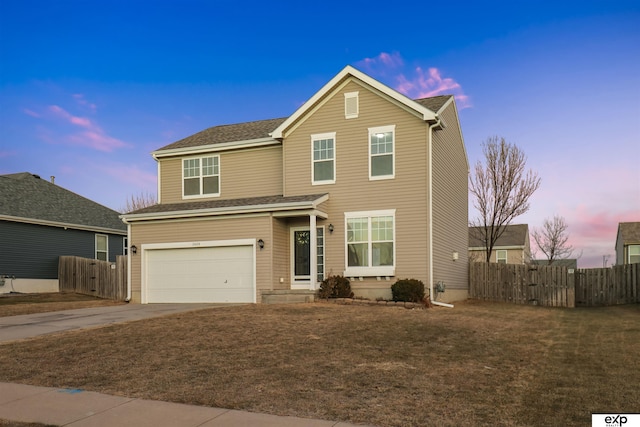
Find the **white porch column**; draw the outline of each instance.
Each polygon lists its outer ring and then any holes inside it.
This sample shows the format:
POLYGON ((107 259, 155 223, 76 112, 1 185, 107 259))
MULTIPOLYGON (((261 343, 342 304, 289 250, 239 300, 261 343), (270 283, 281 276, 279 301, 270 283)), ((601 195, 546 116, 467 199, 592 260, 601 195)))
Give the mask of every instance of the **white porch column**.
POLYGON ((310 240, 309 244, 310 260, 310 288, 308 289, 314 290, 316 289, 317 277, 317 232, 316 219, 317 219, 315 214, 310 214, 310 240))

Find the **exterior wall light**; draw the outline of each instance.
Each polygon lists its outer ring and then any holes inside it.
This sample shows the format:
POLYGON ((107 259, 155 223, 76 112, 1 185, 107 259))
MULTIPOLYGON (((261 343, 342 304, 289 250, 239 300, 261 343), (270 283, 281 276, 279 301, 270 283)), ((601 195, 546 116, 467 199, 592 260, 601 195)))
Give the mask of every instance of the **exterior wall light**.
POLYGON ((130 248, 130 249, 133 255, 134 253, 134 256, 137 252, 137 246, 133 245, 130 248))
POLYGON ((263 249, 265 244, 263 240, 264 239, 259 239, 257 243, 261 251, 263 249))
POLYGON ((329 224, 329 227, 328 228, 330 233, 333 233, 334 229, 334 228, 333 224, 329 224))

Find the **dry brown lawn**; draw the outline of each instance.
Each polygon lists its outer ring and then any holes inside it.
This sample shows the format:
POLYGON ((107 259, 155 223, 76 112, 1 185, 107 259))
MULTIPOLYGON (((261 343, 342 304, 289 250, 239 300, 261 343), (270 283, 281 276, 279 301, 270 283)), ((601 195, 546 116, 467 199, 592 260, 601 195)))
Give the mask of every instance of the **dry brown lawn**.
POLYGON ((0 295, 0 317, 11 316, 26 314, 32 314, 81 308, 117 305, 125 303, 111 300, 73 293, 43 293, 39 294, 10 294, 0 295))
POLYGON ((0 345, 0 381, 56 387, 69 387, 127 396, 261 412, 387 426, 490 426, 590 425, 592 412, 640 412, 640 370, 637 362, 640 351, 640 305, 582 309, 558 309, 466 301, 454 308, 408 309, 393 307, 344 305, 320 303, 300 305, 252 305, 216 308, 0 345))

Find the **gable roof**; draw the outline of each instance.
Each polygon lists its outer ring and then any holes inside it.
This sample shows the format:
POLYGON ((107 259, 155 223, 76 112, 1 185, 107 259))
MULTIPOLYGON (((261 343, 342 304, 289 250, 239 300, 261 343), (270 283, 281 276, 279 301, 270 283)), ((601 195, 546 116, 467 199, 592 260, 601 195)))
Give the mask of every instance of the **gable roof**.
POLYGON ((113 210, 74 193, 28 172, 0 175, 0 219, 4 220, 104 232, 125 235, 127 227, 119 218, 119 213, 113 210))
MULTIPOLYGON (((517 225, 507 225, 504 232, 497 240, 494 246, 494 249, 501 247, 521 246, 525 247, 528 236, 528 224, 519 224, 517 225)), ((484 242, 482 239, 482 227, 469 227, 469 248, 485 248, 484 242)))
POLYGON ((618 224, 618 231, 616 241, 616 246, 621 239, 622 241, 622 245, 633 244, 640 244, 640 222, 623 222, 618 224))
POLYGON ((322 102, 325 97, 333 91, 350 81, 355 79, 376 90, 380 93, 384 95, 390 100, 402 106, 418 115, 422 120, 435 122, 438 118, 436 113, 430 109, 383 84, 351 66, 347 66, 327 83, 297 110, 274 130, 272 134, 273 138, 279 139, 284 137, 284 132, 310 111, 322 102))
POLYGON ((155 159, 185 153, 196 154, 200 152, 277 144, 283 136, 283 132, 292 125, 308 111, 313 108, 325 98, 334 88, 353 80, 358 81, 378 91, 392 101, 422 118, 423 120, 436 122, 439 118, 437 114, 453 101, 453 95, 443 95, 413 100, 381 83, 350 66, 347 66, 310 99, 290 116, 286 117, 214 126, 155 150, 152 154, 155 159))

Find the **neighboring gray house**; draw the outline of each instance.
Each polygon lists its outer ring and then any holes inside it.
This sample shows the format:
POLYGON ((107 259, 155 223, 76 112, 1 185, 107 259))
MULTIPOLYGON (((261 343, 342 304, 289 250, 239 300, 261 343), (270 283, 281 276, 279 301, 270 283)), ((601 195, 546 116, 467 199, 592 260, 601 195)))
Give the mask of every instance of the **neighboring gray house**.
POLYGON ((58 290, 58 256, 75 256, 114 261, 117 255, 124 255, 128 230, 119 218, 119 213, 76 194, 28 172, 0 176, 0 275, 9 277, 0 288, 0 293, 15 292, 54 292, 58 290))
MULTIPOLYGON (((531 262, 531 254, 529 233, 527 224, 519 224, 517 225, 507 225, 504 232, 497 240, 492 250, 490 262, 498 263, 517 264, 523 264, 531 262)), ((483 235, 481 227, 469 227, 469 259, 478 262, 484 262, 486 259, 486 248, 482 236, 483 235)))
POLYGON ((619 223, 616 241, 616 264, 618 265, 640 263, 640 222, 625 222, 619 223))

